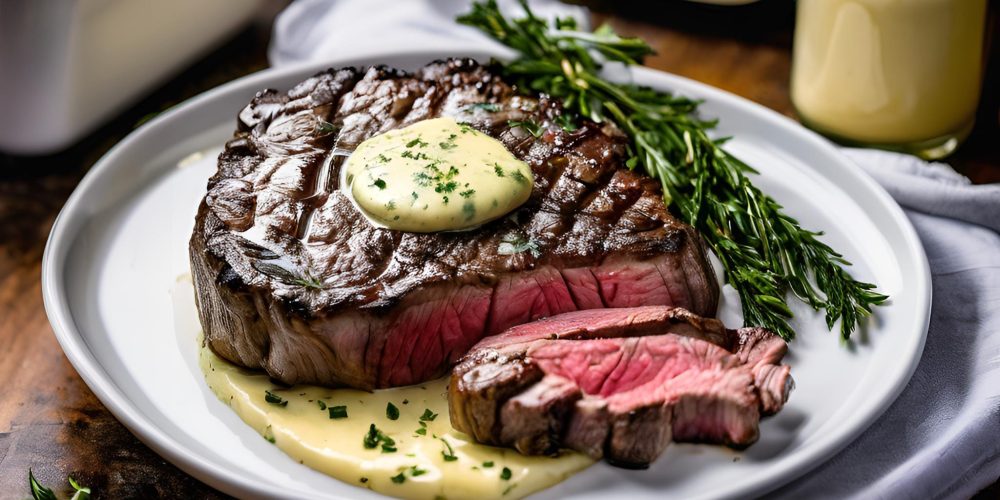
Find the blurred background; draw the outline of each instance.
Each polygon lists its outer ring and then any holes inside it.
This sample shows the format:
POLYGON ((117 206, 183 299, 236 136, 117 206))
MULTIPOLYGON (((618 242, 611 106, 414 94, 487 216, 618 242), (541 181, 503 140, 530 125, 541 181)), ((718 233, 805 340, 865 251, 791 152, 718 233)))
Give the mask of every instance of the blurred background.
MULTIPOLYGON (((74 372, 53 338, 41 305, 40 266, 45 241, 55 216, 80 179, 101 156, 143 122, 187 99, 233 79, 268 68, 267 52, 274 19, 287 1, 230 0, 151 2, 123 2, 129 7, 113 11, 116 0, 55 1, 0 0, 0 117, 6 118, 0 137, 0 341, 9 342, 8 356, 0 357, 0 377, 5 378, 5 394, 0 400, 0 492, 24 492, 23 473, 31 464, 57 462, 57 466, 108 497, 210 497, 218 494, 168 464, 140 443, 106 411, 74 372), (98 24, 80 33, 47 29, 73 22, 65 16, 82 16, 98 24), (55 114, 17 120, 43 108, 55 114), (33 88, 24 82, 43 82, 44 88, 33 88), (197 16, 170 13, 197 11, 197 16), (24 381, 47 380, 43 386, 24 381)), ((797 3, 788 0, 718 1, 717 5, 686 1, 574 0, 591 9, 594 27, 608 21, 620 34, 644 38, 657 52, 645 64, 727 90, 798 120, 791 87, 797 3)), ((975 125, 946 161, 975 183, 1000 183, 1000 53, 996 34, 998 14, 997 2, 990 2, 984 21, 981 97, 973 100, 975 125)), ((980 498, 1000 498, 1000 489, 994 484, 980 498)))

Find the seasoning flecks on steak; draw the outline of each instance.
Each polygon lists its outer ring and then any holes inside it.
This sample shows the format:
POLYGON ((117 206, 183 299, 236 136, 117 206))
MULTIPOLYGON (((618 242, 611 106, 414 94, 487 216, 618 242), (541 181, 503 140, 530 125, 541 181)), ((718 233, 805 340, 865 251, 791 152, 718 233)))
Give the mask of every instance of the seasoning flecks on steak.
POLYGON ((760 417, 780 411, 793 384, 788 366, 779 364, 787 349, 783 340, 762 328, 725 329, 718 320, 702 318, 680 308, 649 306, 635 308, 587 310, 567 313, 516 327, 481 341, 454 368, 449 386, 449 406, 452 425, 482 443, 512 447, 525 454, 550 454, 567 447, 627 468, 645 467, 663 452, 671 441, 716 443, 741 448, 756 442, 760 417))
POLYGON ((555 124, 562 107, 550 99, 523 97, 486 68, 468 59, 432 63, 412 75, 385 68, 327 70, 283 93, 271 90, 259 93, 239 115, 237 135, 226 145, 197 216, 189 250, 205 342, 220 356, 245 367, 265 369, 270 376, 285 383, 310 383, 368 389, 413 384, 438 376, 482 338, 535 319, 574 310, 654 304, 680 306, 701 314, 714 315, 719 291, 698 234, 666 212, 658 182, 624 167, 626 140, 616 129, 586 121, 570 132, 555 124), (497 139, 533 169, 534 187, 530 199, 510 215, 470 231, 422 234, 394 231, 371 224, 339 187, 341 165, 357 144, 379 133, 437 116, 451 116, 497 139), (544 131, 537 137, 508 121, 535 121, 544 131), (470 105, 494 102, 498 112, 470 105))

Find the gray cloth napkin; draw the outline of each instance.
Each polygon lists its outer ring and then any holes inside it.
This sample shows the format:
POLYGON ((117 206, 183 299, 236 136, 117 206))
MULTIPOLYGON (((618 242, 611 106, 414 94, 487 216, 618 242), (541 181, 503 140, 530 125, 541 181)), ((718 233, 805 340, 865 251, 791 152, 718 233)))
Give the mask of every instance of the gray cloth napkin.
MULTIPOLYGON (((873 177, 902 205, 924 244, 932 272, 933 302, 930 329, 923 357, 909 385, 891 408, 851 445, 829 461, 769 496, 788 498, 967 498, 998 479, 1000 472, 1000 234, 1000 185, 976 186, 944 164, 929 164, 911 156, 872 150, 846 149, 842 151, 873 177)), ((297 0, 276 21, 270 56, 273 65, 281 65, 347 55, 360 56, 388 50, 433 49, 498 50, 497 44, 470 28, 454 24, 454 16, 469 9, 466 0, 297 0)), ((586 11, 549 0, 531 3, 541 15, 572 15, 586 22, 586 11)), ((500 0, 501 7, 513 7, 515 0, 500 0)))
POLYGON ((911 156, 881 151, 844 148, 843 152, 877 180, 903 208, 921 238, 932 272, 933 301, 929 333, 922 358, 907 387, 886 413, 844 451, 808 474, 774 493, 779 498, 888 498, 892 499, 967 498, 1000 478, 1000 234, 1000 185, 975 185, 943 163, 928 163, 911 156))

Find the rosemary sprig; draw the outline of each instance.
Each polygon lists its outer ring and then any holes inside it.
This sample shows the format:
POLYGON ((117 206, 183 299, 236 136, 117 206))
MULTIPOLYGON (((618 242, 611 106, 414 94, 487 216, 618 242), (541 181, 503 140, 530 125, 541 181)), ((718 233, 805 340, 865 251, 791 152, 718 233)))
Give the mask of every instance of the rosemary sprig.
POLYGON ((502 72, 524 92, 541 92, 561 99, 566 111, 598 122, 611 121, 630 137, 628 168, 640 168, 661 182, 666 202, 683 220, 697 229, 721 261, 727 281, 738 291, 746 324, 768 328, 790 341, 795 335, 787 321, 793 316, 784 299, 788 291, 817 310, 825 309, 826 321, 831 331, 839 319, 841 340, 847 341, 862 319, 870 315, 873 306, 883 303, 888 297, 875 291, 875 285, 857 281, 844 269, 851 263, 817 238, 823 233, 803 229, 775 200, 755 187, 748 177, 757 171, 723 149, 724 140, 712 139, 707 133, 716 123, 698 118, 698 101, 644 87, 610 82, 601 77, 602 63, 610 61, 632 65, 641 64, 643 57, 654 52, 643 40, 619 36, 606 25, 591 33, 579 31, 574 19, 557 19, 553 26, 534 15, 523 0, 525 17, 510 20, 501 13, 494 0, 474 3, 470 12, 458 18, 459 22, 478 28, 521 54, 514 60, 501 66, 502 72))

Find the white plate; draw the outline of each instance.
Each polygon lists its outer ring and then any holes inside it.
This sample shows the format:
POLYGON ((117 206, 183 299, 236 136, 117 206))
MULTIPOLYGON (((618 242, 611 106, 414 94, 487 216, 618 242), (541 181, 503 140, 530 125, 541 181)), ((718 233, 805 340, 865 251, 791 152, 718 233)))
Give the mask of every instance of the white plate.
MULTIPOLYGON (((299 465, 261 438, 209 392, 197 367, 193 299, 188 293, 171 297, 178 277, 188 272, 187 244, 196 208, 214 168, 215 156, 235 127, 235 116, 260 88, 286 89, 323 67, 383 63, 411 70, 443 54, 416 52, 263 71, 209 91, 158 117, 123 140, 92 168, 68 201, 53 228, 43 262, 43 291, 49 319, 67 356, 96 395, 143 442, 187 472, 226 493, 243 496, 290 497, 372 497, 376 494, 340 482, 299 465)), ((825 230, 824 239, 855 263, 852 272, 893 297, 865 330, 868 341, 851 350, 840 345, 836 334, 828 332, 820 316, 795 303, 797 339, 788 358, 797 387, 784 411, 762 423, 761 440, 742 454, 711 446, 673 445, 648 471, 628 471, 599 464, 542 493, 539 498, 675 497, 694 498, 747 496, 764 493, 808 471, 841 449, 873 422, 901 392, 920 358, 927 329, 930 301, 929 270, 920 242, 900 209, 885 192, 825 140, 761 106, 690 80, 647 69, 636 69, 635 81, 705 100, 703 114, 721 118, 720 134, 736 136, 728 148, 762 172, 756 183, 781 202, 806 227, 825 230)), ((739 310, 725 298, 719 315, 730 324, 739 323, 739 310)))

